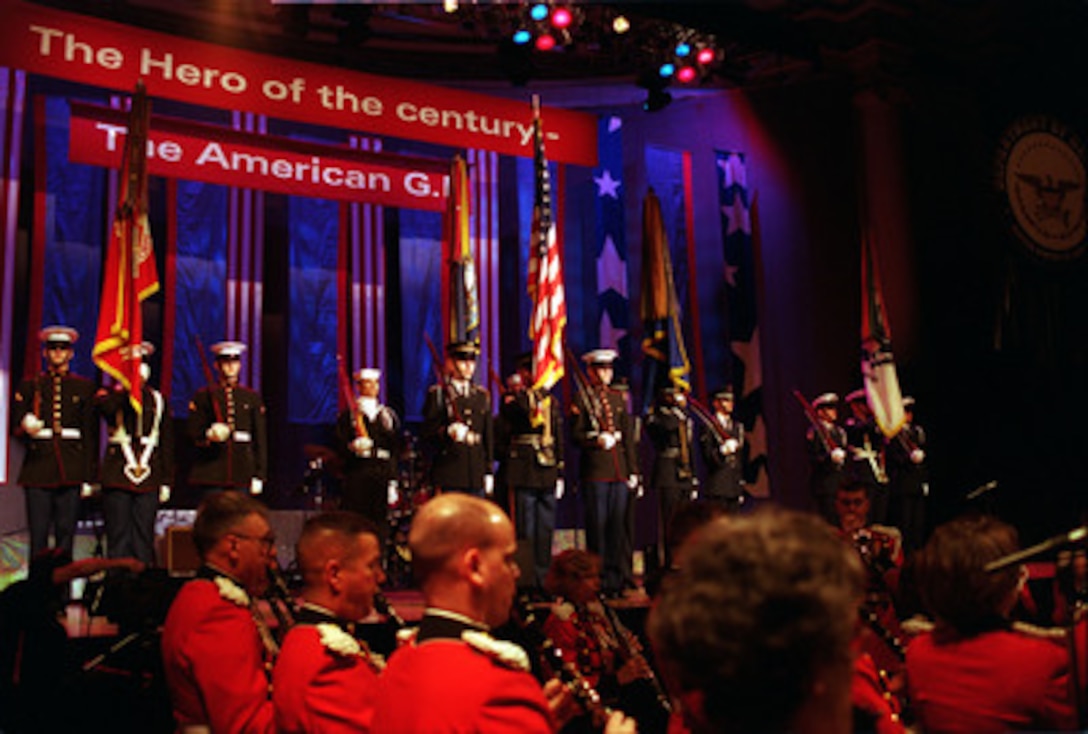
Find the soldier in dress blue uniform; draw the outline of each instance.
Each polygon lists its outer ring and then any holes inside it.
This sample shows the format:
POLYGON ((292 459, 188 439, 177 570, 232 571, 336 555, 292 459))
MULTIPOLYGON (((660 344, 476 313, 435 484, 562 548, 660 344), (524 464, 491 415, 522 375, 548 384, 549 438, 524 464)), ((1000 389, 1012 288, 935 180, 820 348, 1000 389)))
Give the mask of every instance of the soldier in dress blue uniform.
POLYGON ((470 341, 458 341, 447 344, 445 372, 442 384, 431 385, 425 400, 421 434, 434 453, 431 468, 431 481, 437 490, 466 492, 478 496, 492 496, 494 491, 492 411, 488 392, 473 382, 479 350, 478 344, 470 341))
POLYGON ((707 471, 701 493, 703 498, 719 504, 729 513, 737 512, 743 500, 743 476, 741 456, 745 438, 743 424, 733 416, 734 394, 732 387, 726 386, 712 394, 712 426, 704 426, 700 439, 701 451, 707 471))
MULTIPOLYGON (((109 558, 134 557, 149 565, 154 564, 154 524, 159 503, 168 501, 173 482, 174 460, 173 426, 163 395, 146 382, 150 377, 150 365, 142 360, 141 365, 143 409, 139 421, 129 398, 129 392, 118 383, 111 391, 101 387, 95 398, 95 405, 106 424, 108 439, 101 465, 100 482, 103 489, 103 506, 109 558)), ((136 348, 141 360, 154 353, 154 345, 146 342, 136 348)))
POLYGON ((212 345, 211 350, 215 356, 214 366, 218 376, 218 385, 200 388, 189 405, 188 434, 197 448, 197 455, 189 476, 190 483, 208 488, 247 490, 256 496, 262 492, 267 473, 267 437, 265 407, 259 393, 240 384, 241 356, 247 345, 236 341, 224 341, 212 345))
POLYGON ((40 375, 23 381, 15 393, 11 412, 13 435, 25 442, 26 452, 18 481, 25 491, 31 557, 48 548, 49 530, 53 531, 55 547, 72 554, 81 491, 88 493, 95 476, 98 442, 98 427, 93 405, 95 387, 92 381, 69 372, 78 332, 67 326, 49 326, 39 332, 46 368, 40 375))
POLYGON ((336 434, 344 461, 344 476, 341 508, 362 514, 373 522, 383 538, 387 535, 389 495, 396 490, 397 469, 400 441, 400 420, 393 409, 379 401, 381 371, 373 368, 363 368, 354 375, 358 391, 355 405, 344 409, 337 419, 336 434))
POLYGON ((925 507, 929 492, 928 474, 926 464, 926 435, 924 429, 914 421, 914 398, 906 395, 903 399, 905 422, 898 434, 889 441, 887 452, 890 475, 892 504, 891 513, 893 524, 902 531, 907 551, 919 550, 925 542, 926 520, 925 507))
POLYGON ((588 391, 571 407, 572 439, 581 449, 579 471, 585 505, 587 548, 603 559, 603 591, 608 594, 620 594, 624 583, 624 556, 629 545, 626 524, 626 515, 631 493, 638 489, 639 476, 632 421, 621 393, 612 387, 613 365, 618 353, 610 349, 595 349, 583 355, 589 382, 588 391))

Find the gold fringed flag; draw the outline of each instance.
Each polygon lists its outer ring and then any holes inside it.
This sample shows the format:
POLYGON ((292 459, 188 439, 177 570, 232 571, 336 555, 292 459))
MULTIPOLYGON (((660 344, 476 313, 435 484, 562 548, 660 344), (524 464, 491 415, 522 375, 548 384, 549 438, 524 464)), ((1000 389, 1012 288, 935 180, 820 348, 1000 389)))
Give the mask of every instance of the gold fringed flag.
POLYGON ((97 366, 120 382, 128 390, 132 405, 138 413, 142 412, 142 379, 140 372, 143 336, 142 302, 160 289, 148 216, 147 173, 146 156, 150 118, 150 106, 143 83, 138 81, 132 100, 122 161, 119 203, 108 246, 95 344, 91 355, 97 366))
MULTIPOLYGON (((563 337, 567 318, 561 260, 557 240, 548 163, 545 156, 539 98, 534 95, 532 101, 534 148, 535 192, 527 287, 533 305, 529 329, 533 357, 532 366, 533 389, 546 393, 565 375, 563 337)), ((534 423, 542 422, 547 405, 542 401, 533 417, 534 423)))
POLYGON ((652 188, 648 192, 643 205, 642 279, 640 299, 640 314, 644 324, 643 353, 648 357, 644 369, 645 380, 644 399, 647 408, 660 389, 670 386, 689 391, 690 364, 683 341, 680 319, 680 305, 676 292, 668 240, 662 218, 660 203, 652 188))
POLYGON ((902 428, 905 418, 900 387, 891 346, 891 340, 883 298, 878 266, 872 240, 872 232, 866 229, 862 245, 862 305, 861 336, 862 358, 861 366, 867 400, 877 426, 885 436, 892 437, 902 428))
POLYGON ((449 260, 449 303, 447 339, 451 342, 471 341, 479 343, 480 318, 478 304, 476 269, 472 253, 470 231, 470 198, 468 168, 464 157, 456 155, 451 165, 450 188, 445 223, 446 246, 449 260))

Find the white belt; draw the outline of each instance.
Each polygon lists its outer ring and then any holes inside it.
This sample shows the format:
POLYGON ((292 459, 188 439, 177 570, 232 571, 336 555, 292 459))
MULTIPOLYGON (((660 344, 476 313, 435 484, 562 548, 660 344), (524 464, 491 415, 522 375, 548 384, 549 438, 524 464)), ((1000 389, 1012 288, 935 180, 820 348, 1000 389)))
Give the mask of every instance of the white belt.
MULTIPOLYGON (((107 443, 120 445, 121 444, 130 443, 131 439, 127 436, 112 436, 108 438, 107 443)), ((145 446, 152 443, 152 436, 141 436, 139 442, 140 444, 145 446)))
POLYGON ((250 432, 244 431, 235 431, 233 435, 234 442, 244 443, 253 441, 250 432))
POLYGON ((390 458, 390 452, 385 449, 379 448, 372 451, 368 450, 360 454, 361 458, 375 458, 384 460, 390 458))
MULTIPOLYGON (((77 428, 62 428, 60 434, 60 438, 65 439, 77 439, 81 438, 81 430, 77 428)), ((53 429, 49 428, 42 428, 32 437, 35 439, 50 439, 54 437, 53 429)))

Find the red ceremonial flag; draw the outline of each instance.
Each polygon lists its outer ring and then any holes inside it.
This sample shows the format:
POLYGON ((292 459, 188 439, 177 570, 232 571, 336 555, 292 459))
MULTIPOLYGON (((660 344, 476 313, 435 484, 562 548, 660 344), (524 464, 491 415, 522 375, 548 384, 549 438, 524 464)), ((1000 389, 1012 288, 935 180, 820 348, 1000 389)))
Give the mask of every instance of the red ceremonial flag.
POLYGON ((142 82, 138 82, 132 99, 122 164, 120 199, 108 246, 96 338, 92 356, 98 367, 118 380, 129 391, 131 404, 138 413, 142 413, 142 380, 139 369, 142 359, 140 347, 143 341, 141 302, 159 290, 159 284, 147 211, 147 176, 146 157, 150 111, 150 105, 142 82))
POLYGON ((561 261, 554 218, 548 161, 545 156, 539 98, 534 95, 532 101, 534 144, 535 191, 532 236, 528 268, 527 287, 533 306, 529 328, 533 356, 532 367, 533 389, 547 392, 565 375, 563 337, 567 319, 561 261))
POLYGON ((861 322, 862 370, 867 401, 877 425, 886 437, 894 436, 903 426, 905 418, 900 387, 891 346, 890 331, 886 314, 876 255, 873 249, 872 232, 868 229, 864 232, 862 246, 862 318, 861 322))

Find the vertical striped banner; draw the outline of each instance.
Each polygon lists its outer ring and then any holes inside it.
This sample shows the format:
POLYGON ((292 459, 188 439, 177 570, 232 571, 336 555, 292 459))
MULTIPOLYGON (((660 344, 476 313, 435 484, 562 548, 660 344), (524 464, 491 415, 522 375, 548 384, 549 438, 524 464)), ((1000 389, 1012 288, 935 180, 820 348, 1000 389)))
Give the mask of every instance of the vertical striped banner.
MULTIPOLYGON (((14 305, 14 275, 18 212, 20 161, 23 119, 25 110, 26 76, 24 72, 0 66, 0 113, 3 117, 0 132, 0 160, 3 164, 3 172, 0 178, 0 222, 3 228, 2 243, 0 247, 0 397, 0 425, 7 427, 10 423, 8 396, 12 395, 12 384, 18 379, 13 376, 12 334, 14 305)), ((3 439, 0 443, 0 483, 8 482, 9 442, 3 439)))
POLYGON ((598 144, 600 167, 592 175, 596 186, 597 284, 598 308, 598 344, 586 344, 587 348, 599 347, 615 349, 621 357, 617 371, 629 376, 631 367, 625 341, 628 336, 629 300, 627 269, 628 254, 625 233, 625 212, 621 180, 623 170, 622 119, 615 115, 602 117, 599 123, 598 144))
MULTIPOLYGON (((490 374, 500 374, 500 283, 498 217, 498 154, 471 148, 467 153, 470 176, 470 236, 476 259, 478 284, 481 352, 478 370, 478 382, 493 392, 497 387, 491 384, 490 374)), ((498 394, 492 394, 493 405, 498 399, 498 394)))
MULTIPOLYGON (((229 229, 227 259, 227 339, 242 341, 248 345, 247 358, 243 360, 241 382, 260 392, 261 358, 261 333, 263 286, 264 192, 250 189, 230 188, 229 229)), ((267 133, 267 120, 266 116, 237 112, 232 112, 232 127, 236 130, 263 135, 267 133)))
MULTIPOLYGON (((349 212, 349 226, 346 235, 347 243, 348 293, 344 294, 348 307, 344 324, 348 342, 346 348, 349 369, 356 370, 365 367, 381 369, 384 378, 387 366, 386 331, 386 277, 384 235, 384 206, 373 204, 352 203, 346 205, 349 212)), ((379 152, 383 149, 381 139, 350 136, 348 145, 359 150, 379 152)), ((388 378, 382 381, 387 387, 388 378)))

